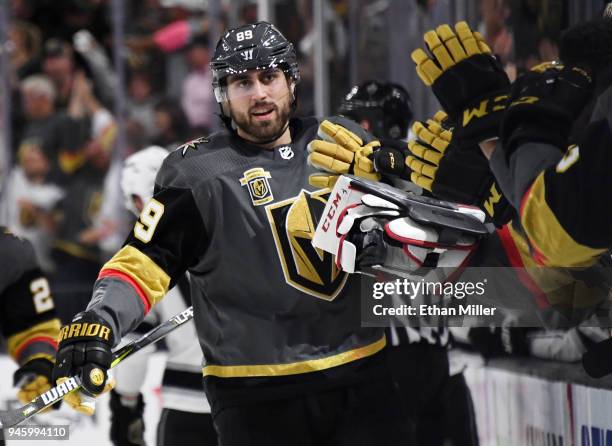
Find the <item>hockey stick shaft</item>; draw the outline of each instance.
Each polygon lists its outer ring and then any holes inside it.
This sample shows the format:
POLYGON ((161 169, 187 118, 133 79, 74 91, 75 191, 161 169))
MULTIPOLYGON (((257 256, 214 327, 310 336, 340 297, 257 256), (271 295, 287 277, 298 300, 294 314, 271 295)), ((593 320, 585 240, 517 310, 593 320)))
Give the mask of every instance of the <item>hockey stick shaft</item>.
MULTIPOLYGON (((69 393, 81 387, 81 378, 78 376, 73 376, 39 396, 20 408, 12 410, 0 411, 0 429, 12 427, 19 424, 56 403, 69 393)), ((111 364, 111 368, 115 366, 138 351, 160 340, 174 330, 193 319, 193 308, 189 307, 182 312, 174 316, 151 330, 137 339, 129 343, 113 352, 113 360, 111 364)))

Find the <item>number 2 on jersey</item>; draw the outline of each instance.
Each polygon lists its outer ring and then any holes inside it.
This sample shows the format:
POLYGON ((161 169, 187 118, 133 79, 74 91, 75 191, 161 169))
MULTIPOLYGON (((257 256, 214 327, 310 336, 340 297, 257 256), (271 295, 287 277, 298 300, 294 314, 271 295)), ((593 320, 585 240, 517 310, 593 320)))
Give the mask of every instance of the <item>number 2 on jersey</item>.
POLYGON ((37 314, 45 312, 54 308, 54 303, 50 293, 50 288, 47 279, 43 277, 39 277, 30 283, 30 290, 33 296, 33 301, 35 310, 37 314))
POLYGON ((151 239, 156 228, 164 212, 164 205, 156 200, 155 199, 151 199, 140 214, 139 219, 136 223, 134 229, 134 233, 135 237, 144 243, 148 243, 151 239))

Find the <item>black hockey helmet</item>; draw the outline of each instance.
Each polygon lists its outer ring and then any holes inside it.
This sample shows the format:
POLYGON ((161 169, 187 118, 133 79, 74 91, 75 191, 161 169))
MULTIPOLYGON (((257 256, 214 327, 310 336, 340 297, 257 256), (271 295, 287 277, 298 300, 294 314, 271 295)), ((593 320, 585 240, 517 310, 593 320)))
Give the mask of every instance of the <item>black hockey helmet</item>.
POLYGON ((338 111, 339 113, 357 121, 367 120, 371 126, 370 130, 376 137, 401 138, 406 138, 409 126, 413 116, 411 97, 402 86, 392 83, 384 83, 376 81, 368 81, 353 87, 342 102, 338 111))
POLYGON ((229 30, 222 36, 217 44, 212 60, 210 64, 213 76, 213 88, 217 102, 224 102, 227 98, 224 88, 227 76, 239 74, 248 70, 257 69, 280 68, 297 83, 300 78, 296 53, 294 47, 274 25, 264 21, 242 26, 229 30))

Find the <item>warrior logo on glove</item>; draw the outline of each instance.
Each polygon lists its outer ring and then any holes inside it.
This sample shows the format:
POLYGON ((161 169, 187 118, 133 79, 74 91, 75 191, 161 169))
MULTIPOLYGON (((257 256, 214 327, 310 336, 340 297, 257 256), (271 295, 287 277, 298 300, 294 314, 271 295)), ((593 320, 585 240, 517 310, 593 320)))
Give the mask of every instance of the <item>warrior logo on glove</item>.
POLYGON ((93 404, 89 399, 111 389, 113 385, 113 379, 107 379, 107 370, 111 367, 112 357, 111 348, 114 342, 112 330, 108 323, 93 312, 87 311, 76 315, 71 323, 63 327, 60 332, 56 364, 53 374, 54 381, 59 384, 69 382, 71 377, 80 376, 84 394, 80 391, 72 392, 65 397, 64 401, 76 410, 92 415, 94 409, 93 404))
POLYGON ((75 323, 62 327, 58 340, 58 343, 70 338, 85 336, 83 337, 98 337, 106 341, 109 341, 110 332, 110 328, 100 324, 75 323))

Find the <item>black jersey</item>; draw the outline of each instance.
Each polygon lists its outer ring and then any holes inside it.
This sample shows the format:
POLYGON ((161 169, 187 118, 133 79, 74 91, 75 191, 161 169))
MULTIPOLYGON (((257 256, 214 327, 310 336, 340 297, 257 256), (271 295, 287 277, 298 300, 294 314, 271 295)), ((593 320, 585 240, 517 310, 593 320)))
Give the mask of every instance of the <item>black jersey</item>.
POLYGON ((9 353, 18 363, 22 364, 37 357, 54 357, 57 348, 56 341, 59 330, 59 321, 55 316, 54 302, 50 292, 49 283, 39 267, 32 245, 28 241, 17 237, 11 233, 4 227, 0 227, 0 255, 2 259, 2 268, 0 268, 0 331, 7 340, 9 353))
POLYGON ((582 136, 563 153, 554 145, 538 142, 523 142, 507 161, 504 152, 500 146, 493 153, 490 163, 503 191, 518 212, 521 227, 533 258, 539 265, 584 268, 596 264, 602 256, 607 256, 612 248, 612 213, 609 204, 609 195, 612 188, 612 179, 608 167, 612 167, 612 154, 609 148, 612 136, 612 86, 599 97, 589 123, 582 131, 582 136))
POLYGON ((104 188, 104 172, 97 169, 87 167, 74 174, 65 190, 65 195, 58 207, 61 220, 56 238, 53 243, 55 249, 65 252, 74 257, 88 260, 96 263, 100 256, 97 244, 90 245, 82 243, 79 239, 81 232, 93 226, 102 205, 104 188))
MULTIPOLYGON (((275 377, 323 371, 373 355, 385 346, 382 329, 360 327, 359 280, 338 270, 331 255, 313 248, 311 240, 330 190, 315 190, 308 184, 308 176, 316 171, 307 164, 307 144, 316 137, 319 122, 315 119, 292 119, 292 143, 269 150, 248 144, 231 134, 223 132, 185 144, 167 157, 157 177, 155 195, 146 207, 125 245, 103 268, 94 291, 93 308, 122 334, 131 330, 150 306, 155 304, 187 269, 190 273, 197 331, 204 354, 203 375, 224 378, 275 377)), ((351 121, 336 118, 367 141, 367 134, 351 121)))

